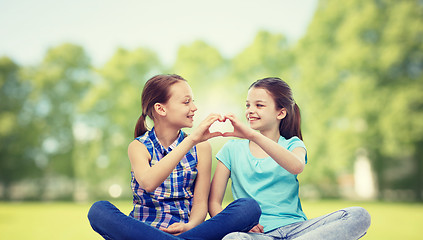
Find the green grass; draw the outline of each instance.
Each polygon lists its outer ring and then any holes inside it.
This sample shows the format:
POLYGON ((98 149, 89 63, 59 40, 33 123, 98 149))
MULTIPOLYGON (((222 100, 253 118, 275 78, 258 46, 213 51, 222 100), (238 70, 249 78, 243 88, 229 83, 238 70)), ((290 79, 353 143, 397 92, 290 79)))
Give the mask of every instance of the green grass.
MULTIPOLYGON (((58 239, 62 240, 73 239, 81 240, 88 239, 92 240, 103 239, 92 230, 86 217, 90 204, 66 203, 10 203, 0 202, 0 239, 24 239, 41 240, 58 239)), ((315 217, 347 207, 352 206, 361 206, 367 209, 370 213, 372 217, 372 224, 367 234, 363 239, 369 240, 374 239, 405 239, 409 240, 418 239, 422 239, 423 233, 423 204, 403 203, 365 202, 355 202, 332 200, 324 200, 320 201, 303 201, 303 208, 309 218, 315 217)), ((129 213, 131 209, 131 202, 115 202, 113 203, 125 213, 129 213)))
POLYGON ((303 209, 309 218, 320 216, 340 209, 352 206, 360 206, 365 208, 371 214, 371 225, 366 235, 361 239, 372 240, 402 239, 413 240, 422 239, 423 233, 423 204, 413 203, 396 203, 374 202, 358 202, 336 201, 317 201, 313 202, 309 201, 303 201, 303 209))

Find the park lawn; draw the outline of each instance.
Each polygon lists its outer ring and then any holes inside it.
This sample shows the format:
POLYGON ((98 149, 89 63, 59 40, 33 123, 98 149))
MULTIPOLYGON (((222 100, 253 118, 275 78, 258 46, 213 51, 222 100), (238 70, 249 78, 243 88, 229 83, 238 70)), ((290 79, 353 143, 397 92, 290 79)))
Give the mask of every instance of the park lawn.
POLYGON ((404 239, 413 240, 422 239, 423 233, 423 229, 422 225, 423 221, 423 204, 419 203, 399 203, 377 202, 353 202, 345 201, 327 200, 325 201, 303 201, 303 208, 308 218, 316 217, 344 208, 352 206, 358 206, 363 207, 371 214, 371 225, 366 235, 361 239, 372 240, 404 239))
MULTIPOLYGON (((21 239, 44 240, 55 239, 62 240, 73 239, 84 240, 103 239, 92 230, 86 217, 90 204, 86 203, 12 203, 0 202, 0 239, 21 239)), ((406 239, 408 240, 419 239, 423 236, 423 204, 411 203, 360 202, 355 202, 335 200, 320 200, 318 201, 303 201, 303 208, 309 218, 315 217, 347 207, 352 206, 361 206, 367 209, 370 213, 372 217, 372 224, 367 235, 363 239, 369 240, 374 239, 406 239)), ((128 214, 132 207, 130 201, 119 201, 113 203, 124 212, 128 214)))

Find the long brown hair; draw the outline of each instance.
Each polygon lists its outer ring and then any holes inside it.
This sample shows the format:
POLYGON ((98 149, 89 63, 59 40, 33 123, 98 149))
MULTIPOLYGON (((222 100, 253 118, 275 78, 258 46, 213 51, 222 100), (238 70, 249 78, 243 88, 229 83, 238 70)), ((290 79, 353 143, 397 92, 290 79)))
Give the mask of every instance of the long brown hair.
POLYGON ((301 121, 300 110, 298 106, 295 102, 293 98, 292 90, 286 82, 279 78, 275 77, 270 77, 268 78, 260 79, 253 83, 249 88, 262 88, 268 91, 274 100, 278 109, 285 108, 287 112, 286 116, 281 122, 279 127, 280 135, 287 139, 296 136, 302 140, 301 126, 301 121))
POLYGON ((179 75, 173 74, 160 74, 162 75, 157 75, 149 79, 145 84, 142 93, 141 98, 141 102, 142 112, 136 124, 134 134, 134 138, 142 135, 149 130, 145 122, 147 116, 154 121, 153 114, 154 103, 166 103, 170 97, 169 90, 171 86, 179 81, 187 81, 179 75))

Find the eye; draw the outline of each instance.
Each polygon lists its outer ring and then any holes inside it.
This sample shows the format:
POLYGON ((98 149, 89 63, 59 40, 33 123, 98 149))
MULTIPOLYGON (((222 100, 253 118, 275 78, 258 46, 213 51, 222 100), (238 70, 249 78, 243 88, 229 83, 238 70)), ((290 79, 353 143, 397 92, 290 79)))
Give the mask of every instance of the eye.
POLYGON ((264 107, 264 105, 260 104, 255 105, 259 108, 264 107))
MULTIPOLYGON (((187 105, 191 103, 191 99, 186 99, 184 102, 185 105, 187 105)), ((193 100, 192 99, 192 101, 193 101, 193 100)))
POLYGON ((249 108, 250 106, 250 104, 246 104, 246 108, 249 108))

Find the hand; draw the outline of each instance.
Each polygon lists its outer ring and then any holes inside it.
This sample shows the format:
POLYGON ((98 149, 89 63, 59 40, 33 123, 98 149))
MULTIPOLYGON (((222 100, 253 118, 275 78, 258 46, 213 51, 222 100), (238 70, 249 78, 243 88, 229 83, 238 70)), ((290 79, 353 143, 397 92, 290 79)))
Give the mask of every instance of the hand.
POLYGON ((196 144, 207 140, 214 137, 222 136, 224 135, 220 132, 215 132, 211 133, 209 129, 212 124, 217 121, 222 122, 223 122, 227 119, 218 114, 210 114, 207 118, 203 120, 200 124, 190 135, 195 143, 196 144))
POLYGON ((249 232, 258 233, 263 233, 263 229, 264 229, 262 225, 260 224, 258 224, 252 228, 249 232))
POLYGON ((239 121, 233 114, 229 114, 224 116, 224 120, 229 119, 234 128, 234 131, 232 132, 227 132, 223 133, 223 136, 226 137, 237 137, 251 140, 251 139, 256 132, 253 129, 239 121))
POLYGON ((171 225, 167 228, 161 228, 159 229, 170 234, 175 235, 175 236, 180 234, 190 229, 188 225, 180 222, 181 223, 175 223, 171 225))

